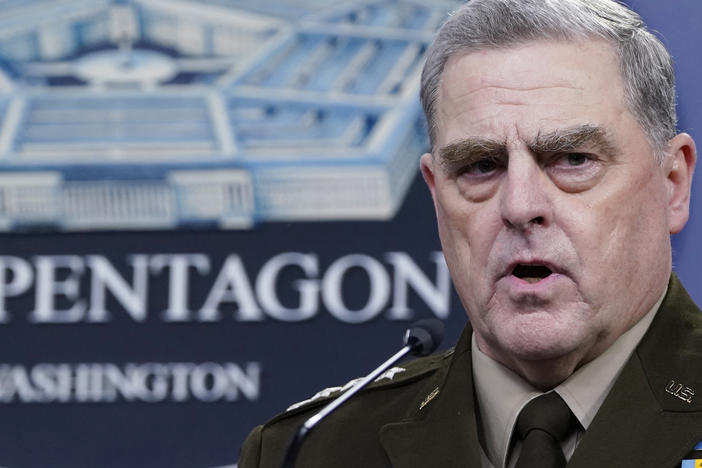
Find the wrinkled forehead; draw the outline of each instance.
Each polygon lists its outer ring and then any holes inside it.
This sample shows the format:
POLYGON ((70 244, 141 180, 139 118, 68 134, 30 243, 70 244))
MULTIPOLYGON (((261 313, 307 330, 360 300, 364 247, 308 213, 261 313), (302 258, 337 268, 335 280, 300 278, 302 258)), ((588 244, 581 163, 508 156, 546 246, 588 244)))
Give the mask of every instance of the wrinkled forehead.
POLYGON ((444 68, 437 95, 436 123, 437 127, 437 145, 447 144, 455 133, 464 134, 466 130, 494 139, 517 138, 532 139, 540 132, 556 130, 561 123, 570 126, 587 124, 604 125, 628 110, 618 60, 613 48, 608 42, 588 40, 579 42, 551 41, 535 41, 505 49, 486 49, 450 57, 444 68))

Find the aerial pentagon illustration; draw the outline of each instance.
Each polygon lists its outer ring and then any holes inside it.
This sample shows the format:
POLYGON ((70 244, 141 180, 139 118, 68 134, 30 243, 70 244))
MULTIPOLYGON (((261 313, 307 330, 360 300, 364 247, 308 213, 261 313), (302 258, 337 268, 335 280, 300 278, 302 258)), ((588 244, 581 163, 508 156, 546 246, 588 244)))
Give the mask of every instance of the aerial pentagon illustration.
POLYGON ((328 0, 223 1, 147 0, 5 0, 0 2, 0 231, 39 229, 63 230, 157 228, 201 225, 243 230, 263 221, 389 219, 394 215, 416 173, 418 157, 427 146, 418 99, 419 75, 430 37, 456 2, 425 0, 332 1, 328 0))

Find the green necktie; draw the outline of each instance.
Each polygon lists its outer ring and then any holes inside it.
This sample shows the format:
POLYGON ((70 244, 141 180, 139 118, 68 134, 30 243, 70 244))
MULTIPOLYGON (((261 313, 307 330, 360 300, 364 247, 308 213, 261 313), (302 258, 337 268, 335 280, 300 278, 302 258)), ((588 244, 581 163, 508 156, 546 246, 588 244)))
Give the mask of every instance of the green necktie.
POLYGON ((560 445, 574 429, 575 418, 567 405, 557 393, 551 391, 532 400, 522 409, 516 423, 516 432, 522 443, 521 452, 517 461, 515 468, 563 468, 566 464, 566 460, 560 445))

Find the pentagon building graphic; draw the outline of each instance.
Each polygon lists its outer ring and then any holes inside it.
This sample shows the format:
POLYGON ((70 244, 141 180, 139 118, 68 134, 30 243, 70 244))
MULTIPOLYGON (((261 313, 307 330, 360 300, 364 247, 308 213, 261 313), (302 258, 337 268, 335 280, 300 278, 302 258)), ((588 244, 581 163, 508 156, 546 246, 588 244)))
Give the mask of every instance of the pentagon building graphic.
POLYGON ((432 35, 456 2, 427 0, 334 1, 330 0, 223 1, 147 0, 0 0, 0 230, 53 229, 61 230, 159 228, 199 225, 246 229, 261 221, 344 219, 388 219, 395 213, 417 171, 417 160, 427 145, 418 98, 419 74, 432 35))

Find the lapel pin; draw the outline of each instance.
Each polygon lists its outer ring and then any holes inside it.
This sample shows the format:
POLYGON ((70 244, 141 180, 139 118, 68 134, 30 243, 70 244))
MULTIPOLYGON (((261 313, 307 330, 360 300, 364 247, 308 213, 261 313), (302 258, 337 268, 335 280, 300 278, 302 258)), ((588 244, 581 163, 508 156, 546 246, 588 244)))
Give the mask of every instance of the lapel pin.
POLYGON ((438 395, 439 391, 439 387, 434 388, 431 393, 427 395, 420 405, 419 410, 421 410, 432 400, 438 395))
POLYGON ((694 389, 693 389, 675 381, 676 380, 671 380, 668 384, 665 389, 666 392, 690 404, 695 393, 694 389))

